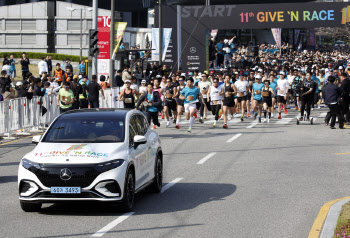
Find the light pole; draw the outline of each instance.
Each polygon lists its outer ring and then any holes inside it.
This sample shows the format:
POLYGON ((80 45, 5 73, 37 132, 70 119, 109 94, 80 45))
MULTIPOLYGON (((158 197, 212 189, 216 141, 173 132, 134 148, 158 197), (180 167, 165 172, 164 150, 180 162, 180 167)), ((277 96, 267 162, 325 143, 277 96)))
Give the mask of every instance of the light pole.
MULTIPOLYGON (((92 19, 93 17, 93 23, 92 28, 97 31, 97 27, 98 13, 98 2, 97 0, 93 0, 93 14, 92 19)), ((97 54, 95 54, 92 58, 92 73, 93 75, 97 75, 97 54)))
POLYGON ((161 0, 159 0, 159 67, 161 67, 162 63, 162 5, 161 0))
POLYGON ((115 4, 115 0, 111 0, 111 6, 110 31, 110 66, 109 70, 110 82, 110 87, 112 88, 116 86, 115 84, 114 86, 114 61, 113 57, 114 49, 114 40, 115 30, 114 26, 115 4))
POLYGON ((80 62, 82 59, 82 10, 83 12, 82 8, 78 9, 70 7, 66 7, 66 9, 72 12, 74 12, 76 10, 80 10, 80 62))

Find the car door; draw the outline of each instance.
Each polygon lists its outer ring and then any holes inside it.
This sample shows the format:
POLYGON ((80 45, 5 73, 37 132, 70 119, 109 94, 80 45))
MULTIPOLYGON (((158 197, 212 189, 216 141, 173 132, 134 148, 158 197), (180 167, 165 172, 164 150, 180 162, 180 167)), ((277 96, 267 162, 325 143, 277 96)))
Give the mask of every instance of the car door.
POLYGON ((149 125, 145 116, 141 115, 137 115, 137 125, 139 125, 143 135, 146 137, 147 141, 146 145, 148 149, 147 151, 146 158, 146 163, 144 164, 145 170, 145 177, 147 174, 146 181, 152 180, 154 176, 155 158, 156 151, 155 150, 155 137, 153 132, 149 129, 149 125))
POLYGON ((148 148, 147 144, 138 145, 136 149, 135 147, 134 140, 134 136, 137 135, 142 135, 142 131, 138 125, 137 124, 137 115, 133 115, 130 119, 129 130, 129 153, 133 159, 135 163, 135 176, 136 182, 135 187, 136 189, 143 185, 147 179, 145 175, 147 171, 145 173, 145 164, 147 161, 147 154, 148 148))

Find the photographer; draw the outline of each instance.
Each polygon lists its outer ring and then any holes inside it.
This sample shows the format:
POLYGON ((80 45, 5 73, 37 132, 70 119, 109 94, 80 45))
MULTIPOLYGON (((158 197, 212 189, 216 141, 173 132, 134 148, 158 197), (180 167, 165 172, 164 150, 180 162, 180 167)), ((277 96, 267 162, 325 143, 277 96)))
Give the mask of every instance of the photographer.
POLYGON ((152 84, 148 84, 147 87, 147 92, 146 92, 142 95, 138 101, 136 108, 139 109, 141 104, 142 104, 142 111, 145 111, 148 123, 151 125, 151 118, 152 120, 154 125, 160 126, 160 124, 158 120, 158 112, 162 110, 162 102, 160 97, 157 91, 153 91, 153 87, 152 84))

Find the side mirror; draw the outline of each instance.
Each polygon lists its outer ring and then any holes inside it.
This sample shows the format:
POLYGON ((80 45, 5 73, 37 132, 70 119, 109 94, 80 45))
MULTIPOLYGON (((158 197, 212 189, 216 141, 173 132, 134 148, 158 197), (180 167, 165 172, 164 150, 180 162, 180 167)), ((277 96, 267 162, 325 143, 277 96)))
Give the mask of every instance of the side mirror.
POLYGON ((135 136, 134 137, 134 144, 135 150, 139 145, 143 144, 146 144, 147 142, 147 140, 145 136, 137 135, 135 136))
POLYGON ((32 143, 37 145, 39 143, 42 136, 43 135, 36 135, 38 136, 34 136, 32 139, 32 143))

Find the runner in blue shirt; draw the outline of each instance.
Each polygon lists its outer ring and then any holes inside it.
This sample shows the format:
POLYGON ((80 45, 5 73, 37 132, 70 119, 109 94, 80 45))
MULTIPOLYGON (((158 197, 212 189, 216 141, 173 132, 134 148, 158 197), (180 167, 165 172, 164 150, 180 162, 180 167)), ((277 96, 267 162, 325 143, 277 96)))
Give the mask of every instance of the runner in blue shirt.
POLYGON ((256 81, 253 85, 252 87, 254 95, 253 98, 253 106, 254 114, 254 118, 255 120, 259 111, 259 122, 261 123, 262 105, 262 100, 261 91, 264 86, 261 82, 261 78, 263 78, 259 75, 256 76, 256 81), (256 109, 258 105, 258 111, 257 113, 256 109))
POLYGON ((191 132, 193 124, 195 119, 194 115, 197 109, 196 104, 200 95, 202 99, 201 93, 198 88, 194 86, 194 81, 192 77, 190 77, 187 81, 187 87, 182 90, 180 94, 180 99, 184 100, 185 115, 187 120, 189 120, 189 127, 188 132, 191 132))

